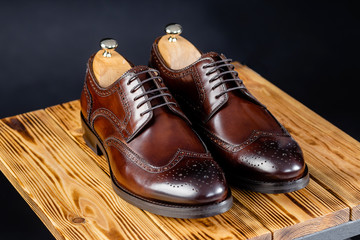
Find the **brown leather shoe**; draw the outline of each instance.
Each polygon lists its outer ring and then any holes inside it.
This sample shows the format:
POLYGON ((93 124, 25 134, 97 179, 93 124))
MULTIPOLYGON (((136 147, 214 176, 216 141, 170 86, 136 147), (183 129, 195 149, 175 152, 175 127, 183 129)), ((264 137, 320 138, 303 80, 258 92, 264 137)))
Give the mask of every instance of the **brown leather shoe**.
MULTIPOLYGON (((81 116, 84 132, 84 138, 87 144, 98 154, 104 154, 108 160, 114 189, 119 196, 128 202, 140 208, 159 215, 180 218, 196 218, 212 216, 227 211, 232 205, 232 197, 222 171, 197 135, 191 128, 188 121, 167 89, 157 71, 146 66, 134 66, 120 55, 107 49, 108 58, 104 57, 102 50, 89 58, 85 82, 81 97, 81 116)), ((111 48, 117 45, 109 39, 102 44, 104 48, 111 48)))
POLYGON ((309 181, 308 170, 303 158, 302 152, 299 146, 289 133, 274 117, 246 88, 231 63, 231 59, 227 59, 224 55, 213 52, 203 54, 184 38, 176 35, 181 32, 180 26, 172 25, 167 30, 169 34, 156 39, 152 47, 150 65, 158 70, 170 91, 179 103, 182 109, 192 122, 195 129, 200 135, 217 161, 223 168, 228 179, 232 183, 247 189, 264 193, 278 193, 294 191, 305 187, 309 181))

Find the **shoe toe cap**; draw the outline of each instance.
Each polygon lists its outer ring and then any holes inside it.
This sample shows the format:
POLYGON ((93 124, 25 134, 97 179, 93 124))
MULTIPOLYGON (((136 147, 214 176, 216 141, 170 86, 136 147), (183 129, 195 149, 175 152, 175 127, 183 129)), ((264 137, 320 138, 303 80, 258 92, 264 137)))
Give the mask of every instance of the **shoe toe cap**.
POLYGON ((257 180, 270 181, 291 181, 299 178, 304 174, 305 168, 305 164, 302 152, 298 144, 290 137, 262 137, 257 140, 246 148, 242 150, 242 152, 239 156, 239 160, 249 168, 249 172, 253 172, 252 176, 258 178, 257 180))
POLYGON ((152 187, 158 198, 164 201, 169 202, 187 204, 205 204, 224 201, 227 198, 229 191, 224 175, 221 169, 215 161, 211 159, 201 159, 187 158, 189 159, 184 159, 175 167, 159 175, 158 175, 156 183, 152 187))

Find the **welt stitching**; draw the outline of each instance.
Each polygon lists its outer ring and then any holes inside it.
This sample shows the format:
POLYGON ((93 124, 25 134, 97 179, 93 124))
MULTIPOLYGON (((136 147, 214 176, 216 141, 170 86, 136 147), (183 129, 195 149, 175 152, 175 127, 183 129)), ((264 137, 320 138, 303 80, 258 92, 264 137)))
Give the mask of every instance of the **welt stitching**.
MULTIPOLYGON (((129 192, 120 185, 116 178, 112 177, 112 178, 117 186, 119 188, 123 191, 124 191, 129 194, 135 196, 135 197, 154 204, 164 206, 169 206, 174 207, 180 209, 198 209, 202 207, 203 206, 195 206, 175 205, 168 204, 154 201, 144 198, 135 194, 129 192)), ((221 203, 222 202, 216 202, 212 204, 215 205, 217 205, 221 203)))

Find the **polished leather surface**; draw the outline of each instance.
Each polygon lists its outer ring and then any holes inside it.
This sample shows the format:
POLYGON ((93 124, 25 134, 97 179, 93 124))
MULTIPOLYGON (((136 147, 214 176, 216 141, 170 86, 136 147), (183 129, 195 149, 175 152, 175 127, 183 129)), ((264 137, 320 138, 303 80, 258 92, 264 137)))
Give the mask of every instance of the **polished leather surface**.
MULTIPOLYGON (((89 59, 84 88, 81 97, 81 111, 87 123, 97 135, 106 150, 114 180, 118 186, 142 199, 169 204, 198 205, 220 202, 227 198, 229 191, 223 172, 194 131, 191 129, 189 121, 179 108, 173 97, 168 95, 156 98, 137 108, 138 104, 152 96, 146 94, 138 99, 135 98, 148 91, 166 87, 160 77, 156 79, 156 71, 139 74, 150 69, 145 66, 139 66, 133 67, 108 88, 101 88, 98 84, 92 69, 93 56, 89 59), (151 77, 155 79, 144 83, 134 92, 130 91, 133 87, 151 77), (172 103, 152 110, 151 108, 164 103, 172 103), (134 80, 135 73, 139 75, 134 80)), ((169 93, 169 90, 161 90, 160 93, 169 93)))
POLYGON ((246 88, 231 67, 227 66, 222 67, 213 72, 209 71, 209 64, 214 66, 215 62, 227 59, 223 56, 213 52, 202 54, 201 58, 189 66, 179 70, 173 70, 167 67, 158 49, 159 38, 154 41, 151 53, 150 65, 159 70, 166 85, 179 103, 182 109, 192 122, 194 127, 198 131, 216 160, 223 166, 226 174, 236 177, 265 182, 280 182, 296 180, 303 176, 305 169, 305 165, 301 149, 286 130, 272 115, 246 88), (230 72, 213 81, 210 80, 225 70, 230 72), (232 78, 237 80, 220 83, 232 78), (232 88, 238 88, 233 91, 228 90, 232 88), (226 90, 230 91, 223 94, 226 90))

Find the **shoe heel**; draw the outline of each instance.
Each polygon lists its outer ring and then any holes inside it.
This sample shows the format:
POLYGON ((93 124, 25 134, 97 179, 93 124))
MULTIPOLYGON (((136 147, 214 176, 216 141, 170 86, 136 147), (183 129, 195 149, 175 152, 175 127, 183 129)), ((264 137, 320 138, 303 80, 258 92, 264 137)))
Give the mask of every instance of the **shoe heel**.
POLYGON ((96 136, 85 121, 83 116, 81 114, 81 123, 83 131, 83 139, 84 139, 86 144, 98 155, 100 156, 103 155, 103 151, 102 153, 100 146, 100 143, 97 137, 96 136))

